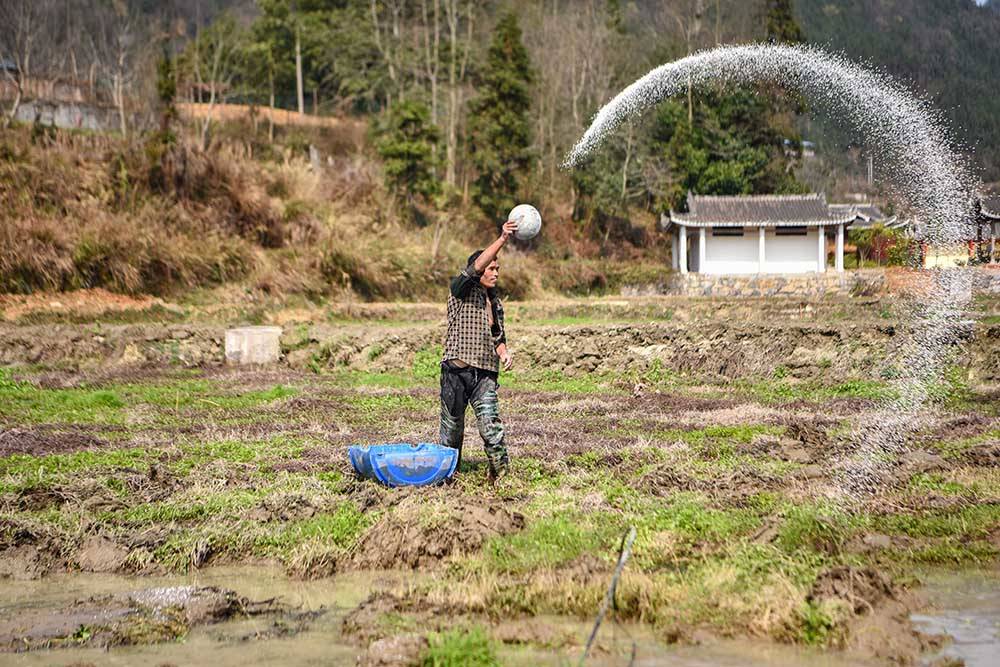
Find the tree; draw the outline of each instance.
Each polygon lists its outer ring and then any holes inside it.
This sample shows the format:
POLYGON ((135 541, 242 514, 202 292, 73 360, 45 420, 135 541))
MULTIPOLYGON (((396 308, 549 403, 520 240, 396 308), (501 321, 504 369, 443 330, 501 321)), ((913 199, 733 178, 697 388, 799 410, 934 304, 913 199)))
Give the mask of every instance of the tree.
POLYGON ((174 61, 165 47, 157 64, 157 77, 156 82, 157 96, 160 115, 160 131, 164 141, 169 141, 171 123, 177 118, 177 110, 175 104, 177 88, 174 61))
POLYGON ((208 27, 200 31, 183 55, 184 66, 189 79, 188 84, 197 90, 199 101, 207 94, 207 110, 201 120, 199 136, 202 148, 207 148, 209 131, 213 120, 216 103, 224 103, 232 93, 234 81, 240 68, 240 59, 245 50, 245 36, 232 15, 223 12, 208 27))
POLYGON ((403 22, 406 17, 407 0, 370 0, 370 18, 374 42, 385 64, 390 82, 390 89, 387 95, 387 104, 391 106, 394 99, 405 100, 406 85, 404 67, 404 62, 409 60, 406 53, 406 44, 403 38, 403 22))
POLYGON ((95 13, 95 28, 90 33, 90 43, 94 69, 105 71, 104 80, 119 116, 119 128, 123 137, 128 136, 130 101, 134 101, 133 90, 138 78, 137 64, 140 48, 144 46, 139 18, 124 0, 112 0, 111 4, 101 3, 95 13))
POLYGON ((458 138, 458 124, 462 106, 462 86, 465 81, 472 42, 475 3, 470 0, 462 0, 465 5, 465 40, 460 40, 459 31, 462 20, 462 3, 458 0, 444 0, 445 15, 448 31, 447 45, 448 49, 448 111, 446 129, 445 182, 453 187, 457 184, 458 138))
POLYGON ((765 17, 766 25, 766 39, 771 42, 792 43, 798 43, 804 41, 804 34, 793 14, 792 0, 766 0, 766 13, 765 17))
POLYGON ((505 221, 508 210, 514 205, 520 186, 520 175, 529 169, 531 157, 531 145, 529 112, 531 105, 530 87, 534 74, 527 52, 522 42, 522 34, 515 13, 509 12, 502 16, 495 29, 479 87, 479 94, 470 105, 469 128, 469 150, 477 175, 473 185, 473 199, 478 208, 499 226, 505 221))
POLYGON ((430 120, 430 114, 426 105, 413 101, 395 103, 388 115, 388 121, 377 143, 377 150, 383 161, 388 186, 398 198, 413 202, 415 195, 427 199, 440 192, 440 182, 434 175, 434 150, 439 140, 439 132, 430 120))
POLYGON ((48 2, 36 0, 4 0, 0 5, 0 58, 10 58, 11 62, 3 63, 3 76, 13 88, 13 100, 4 120, 4 127, 10 124, 16 116, 25 92, 26 85, 40 52, 47 45, 43 33, 45 22, 50 9, 48 2))
POLYGON ((772 121, 772 110, 769 98, 744 90, 725 90, 719 88, 701 92, 695 96, 692 125, 688 124, 686 111, 677 100, 668 100, 659 106, 654 122, 652 139, 669 178, 661 187, 658 207, 662 210, 682 206, 687 192, 721 195, 791 193, 804 191, 804 186, 796 180, 790 169, 792 157, 786 152, 783 133, 772 121))
POLYGON ((327 82, 331 64, 329 56, 331 36, 337 28, 338 13, 347 5, 346 0, 257 0, 260 13, 251 28, 254 43, 265 52, 271 54, 274 64, 274 86, 284 100, 294 99, 295 107, 301 112, 305 111, 305 89, 312 89, 314 112, 318 108, 321 87, 327 82))

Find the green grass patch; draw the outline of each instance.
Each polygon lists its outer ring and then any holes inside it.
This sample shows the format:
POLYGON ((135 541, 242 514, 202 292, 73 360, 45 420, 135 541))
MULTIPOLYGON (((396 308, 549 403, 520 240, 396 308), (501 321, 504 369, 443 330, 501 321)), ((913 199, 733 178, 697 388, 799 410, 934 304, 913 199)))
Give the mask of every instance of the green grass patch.
POLYGON ((826 385, 815 382, 798 382, 788 378, 782 377, 761 381, 753 381, 741 380, 734 383, 738 390, 756 400, 764 403, 779 404, 801 400, 816 402, 837 398, 857 398, 871 400, 892 399, 896 394, 890 384, 882 381, 856 379, 833 385, 826 385))
POLYGON ((136 526, 154 525, 172 522, 186 522, 199 521, 218 516, 235 516, 243 510, 254 507, 265 494, 261 491, 253 491, 240 489, 221 493, 214 493, 204 496, 196 494, 185 494, 174 497, 167 501, 161 502, 139 504, 125 509, 99 514, 99 521, 136 526))
POLYGON ((114 450, 94 451, 86 450, 72 453, 37 456, 22 454, 16 454, 0 459, 0 475, 15 477, 30 477, 41 479, 47 476, 58 475, 82 470, 116 468, 120 467, 146 469, 150 460, 155 454, 143 449, 116 449, 114 450))
POLYGON ((559 392, 571 394, 614 393, 621 393, 611 386, 612 377, 607 375, 601 375, 590 373, 577 376, 568 376, 558 371, 522 371, 514 370, 502 374, 500 378, 501 386, 521 390, 559 392))
POLYGON ((176 473, 187 476, 194 469, 220 461, 245 464, 250 463, 264 464, 279 460, 300 457, 305 448, 305 443, 300 440, 283 436, 276 436, 268 440, 258 441, 221 441, 187 444, 182 446, 184 456, 169 467, 176 473))
POLYGON ((443 354, 443 347, 438 345, 420 349, 415 353, 412 368, 412 374, 415 379, 426 382, 437 380, 440 376, 441 361, 443 354))
POLYGON ((799 503, 787 505, 781 513, 782 521, 777 534, 776 544, 788 553, 805 550, 818 550, 830 552, 838 552, 859 527, 854 517, 832 505, 820 503, 799 503))
POLYGON ((525 573, 541 568, 552 568, 570 562, 586 553, 610 553, 619 534, 620 523, 615 517, 591 515, 585 517, 573 514, 553 516, 539 519, 533 522, 522 532, 492 539, 484 546, 483 557, 488 568, 496 572, 525 573))
POLYGON ((908 487, 915 492, 932 492, 939 493, 943 495, 963 495, 973 490, 968 487, 958 482, 948 480, 942 473, 924 473, 916 475, 909 480, 908 487))
POLYGON ((0 388, 0 416, 23 422, 46 423, 108 423, 117 424, 123 421, 122 409, 127 404, 119 392, 106 389, 41 389, 29 384, 7 380, 0 388))
POLYGON ((501 664, 497 656, 497 649, 495 644, 481 627, 475 626, 470 628, 453 630, 442 633, 434 633, 428 636, 429 645, 421 657, 420 667, 500 667, 501 664))
POLYGON ((972 539, 985 538, 1000 522, 1000 506, 982 504, 955 510, 923 512, 908 514, 896 514, 874 517, 871 521, 873 527, 878 531, 891 534, 899 534, 917 538, 929 537, 933 538, 956 537, 962 536, 972 539))
POLYGON ((334 385, 344 387, 362 387, 408 389, 422 384, 410 374, 383 372, 355 371, 343 370, 332 373, 334 385))
POLYGON ((27 383, 13 381, 6 370, 0 377, 0 416, 21 422, 45 423, 100 424, 122 424, 125 420, 127 408, 143 404, 166 408, 235 409, 246 409, 298 394, 296 389, 278 385, 269 389, 230 394, 218 383, 200 379, 184 379, 160 384, 126 384, 105 388, 43 389, 27 383))
POLYGON ((638 529, 647 532, 670 532, 694 542, 708 541, 718 542, 739 536, 753 530, 760 523, 752 512, 745 510, 723 510, 709 507, 705 498, 699 494, 690 492, 673 493, 668 503, 652 501, 647 503, 639 515, 631 517, 638 529))
POLYGON ((279 524, 274 531, 255 537, 253 549, 262 555, 287 555, 296 547, 306 542, 316 541, 339 548, 345 548, 353 544, 365 529, 371 525, 373 518, 359 511, 353 503, 343 503, 334 512, 321 514, 297 521, 279 524))
POLYGON ((375 395, 367 394, 360 394, 343 398, 344 403, 359 421, 367 423, 377 423, 395 416, 398 411, 426 411, 432 409, 437 400, 423 397, 416 397, 406 394, 387 393, 375 395))
POLYGON ((922 544, 911 549, 905 554, 908 560, 918 563, 937 565, 986 565, 994 563, 1000 553, 995 546, 984 540, 973 540, 969 541, 964 539, 947 538, 928 544, 922 544))

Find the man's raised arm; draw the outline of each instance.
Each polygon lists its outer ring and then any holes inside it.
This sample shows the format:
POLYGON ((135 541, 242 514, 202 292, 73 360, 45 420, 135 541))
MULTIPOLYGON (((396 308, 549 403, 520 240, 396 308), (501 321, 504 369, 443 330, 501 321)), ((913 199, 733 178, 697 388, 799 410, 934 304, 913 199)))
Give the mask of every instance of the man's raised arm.
POLYGON ((500 236, 494 242, 490 244, 476 260, 473 265, 476 272, 481 275, 489 264, 496 258, 499 252, 509 239, 518 229, 518 223, 514 220, 509 220, 504 223, 500 236))

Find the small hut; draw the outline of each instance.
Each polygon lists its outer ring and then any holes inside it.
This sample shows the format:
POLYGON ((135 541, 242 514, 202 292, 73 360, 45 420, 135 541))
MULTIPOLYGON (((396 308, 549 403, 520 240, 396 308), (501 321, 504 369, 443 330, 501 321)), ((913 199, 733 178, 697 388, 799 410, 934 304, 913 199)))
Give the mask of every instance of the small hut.
POLYGON ((663 227, 673 233, 673 269, 682 273, 693 272, 718 275, 772 273, 787 274, 826 272, 828 263, 827 242, 831 236, 835 245, 833 266, 836 271, 844 271, 844 240, 846 227, 857 220, 858 214, 854 206, 846 210, 832 211, 822 193, 795 195, 704 196, 688 193, 686 212, 672 211, 660 221, 663 227))

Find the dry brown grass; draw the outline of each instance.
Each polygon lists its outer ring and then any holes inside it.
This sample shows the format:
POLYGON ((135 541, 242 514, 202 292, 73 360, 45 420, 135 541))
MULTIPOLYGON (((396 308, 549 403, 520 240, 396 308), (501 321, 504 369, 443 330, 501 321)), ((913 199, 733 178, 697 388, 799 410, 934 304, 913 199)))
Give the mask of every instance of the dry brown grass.
MULTIPOLYGON (((445 297, 448 281, 471 251, 488 243, 495 232, 490 225, 462 208, 424 211, 423 226, 414 224, 384 190, 379 163, 368 156, 352 128, 312 130, 317 136, 287 136, 288 146, 254 144, 251 127, 222 126, 206 151, 191 137, 166 146, 156 135, 125 142, 107 136, 13 127, 0 142, 0 294, 102 287, 118 293, 167 295, 188 289, 236 282, 261 294, 347 297, 365 300, 439 300, 445 297), (314 142, 325 149, 320 165, 311 164, 300 146, 314 142)), ((602 257, 594 240, 578 237, 573 222, 552 208, 544 242, 505 250, 501 289, 508 298, 524 299, 560 293, 596 294, 626 282, 653 282, 661 277, 660 260, 635 270, 636 248, 602 257)))
POLYGON ((242 278, 255 265, 251 243, 278 245, 283 241, 283 223, 260 188, 255 187, 249 174, 223 155, 195 154, 183 144, 158 161, 140 144, 86 149, 73 135, 57 133, 40 141, 26 130, 8 132, 0 156, 0 205, 4 212, 0 224, 0 291, 16 293, 95 287, 104 287, 118 292, 163 294, 172 290, 242 278))

